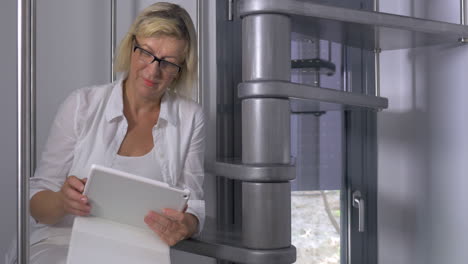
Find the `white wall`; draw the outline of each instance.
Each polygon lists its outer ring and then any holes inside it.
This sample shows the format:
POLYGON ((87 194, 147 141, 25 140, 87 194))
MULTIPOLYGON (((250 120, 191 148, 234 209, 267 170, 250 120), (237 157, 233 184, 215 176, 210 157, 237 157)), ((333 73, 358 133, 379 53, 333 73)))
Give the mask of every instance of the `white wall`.
MULTIPOLYGON (((451 45, 395 51, 386 51, 382 53, 381 75, 382 96, 389 98, 390 108, 378 114, 379 162, 378 180, 379 184, 378 218, 379 234, 379 264, 399 263, 403 264, 424 263, 465 263, 468 258, 468 251, 463 248, 468 243, 466 234, 468 230, 466 205, 468 194, 463 190, 467 183, 466 177, 468 152, 468 143, 466 139, 468 132, 467 112, 464 107, 468 93, 465 84, 468 80, 467 70, 468 46, 457 46, 455 40, 451 45)), ((440 20, 455 23, 459 22, 459 1, 423 0, 403 1, 387 0, 381 2, 381 11, 440 20)))
POLYGON ((12 0, 5 0, 0 2, 0 30, 1 34, 0 41, 0 78, 1 82, 0 109, 0 179, 0 214, 1 218, 0 223, 0 262, 3 262, 3 257, 15 233, 16 227, 16 202, 17 198, 16 175, 16 139, 17 133, 16 122, 17 96, 16 67, 17 63, 16 54, 17 49, 16 32, 16 1, 12 0))
POLYGON ((110 2, 87 0, 78 1, 68 0, 42 0, 37 2, 37 45, 36 49, 37 59, 37 101, 37 138, 37 158, 38 162, 49 132, 49 128, 60 104, 73 90, 86 86, 107 83, 110 79, 110 2))
MULTIPOLYGON (((429 113, 431 117, 430 128, 431 150, 430 163, 431 187, 428 191, 431 205, 430 216, 432 220, 430 224, 430 230, 432 235, 430 251, 432 263, 468 263, 468 252, 467 248, 468 242, 468 193, 465 189, 468 185, 468 112, 466 107, 468 95, 468 45, 458 47, 454 43, 431 49, 429 55, 429 76, 428 81, 431 92, 429 96, 429 113)), ((428 5, 428 15, 433 18, 455 23, 459 23, 459 1, 439 1, 429 0, 428 5)))

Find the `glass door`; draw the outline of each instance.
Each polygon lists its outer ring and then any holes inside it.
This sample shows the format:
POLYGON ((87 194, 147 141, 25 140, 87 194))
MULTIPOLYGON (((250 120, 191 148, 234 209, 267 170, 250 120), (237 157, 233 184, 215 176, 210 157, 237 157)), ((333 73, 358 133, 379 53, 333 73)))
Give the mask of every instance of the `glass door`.
MULTIPOLYGON (((296 179, 291 182, 292 242, 297 251, 297 258, 296 263, 314 263, 339 264, 342 258, 341 256, 342 240, 346 240, 346 232, 342 232, 342 210, 346 210, 346 197, 341 195, 347 193, 343 183, 345 167, 345 144, 344 113, 340 111, 315 111, 296 109, 291 115, 291 155, 295 157, 296 171, 296 179)), ((292 33, 291 56, 292 61, 291 78, 292 82, 318 87, 341 90, 343 85, 341 72, 335 70, 341 68, 342 45, 309 37, 301 34, 292 33)))

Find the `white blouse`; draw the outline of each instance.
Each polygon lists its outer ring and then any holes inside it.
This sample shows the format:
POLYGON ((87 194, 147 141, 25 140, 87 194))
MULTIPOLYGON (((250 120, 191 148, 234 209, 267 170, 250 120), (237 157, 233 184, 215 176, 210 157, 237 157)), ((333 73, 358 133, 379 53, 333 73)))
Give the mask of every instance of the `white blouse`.
MULTIPOLYGON (((79 178, 87 178, 91 164, 98 164, 109 167, 115 167, 117 152, 127 132, 128 123, 123 113, 123 102, 122 79, 106 85, 82 88, 75 91, 63 102, 50 129, 50 133, 35 174, 30 180, 30 198, 40 191, 45 190, 59 191, 67 176, 73 175, 79 178)), ((177 187, 188 188, 191 192, 187 212, 194 214, 199 220, 199 233, 204 224, 205 214, 205 206, 202 187, 204 175, 203 163, 204 159, 204 118, 201 106, 194 102, 169 91, 162 96, 159 119, 153 130, 154 152, 151 156, 153 161, 161 165, 160 172, 163 181, 177 187)), ((73 216, 67 215, 58 223, 52 226, 35 223, 31 228, 31 244, 52 236, 60 235, 64 232, 68 233, 73 221, 73 216)))
POLYGON ((149 152, 142 156, 125 156, 117 155, 112 168, 129 173, 147 178, 154 180, 160 181, 164 181, 162 174, 162 168, 159 163, 159 162, 155 156, 155 147, 149 152))

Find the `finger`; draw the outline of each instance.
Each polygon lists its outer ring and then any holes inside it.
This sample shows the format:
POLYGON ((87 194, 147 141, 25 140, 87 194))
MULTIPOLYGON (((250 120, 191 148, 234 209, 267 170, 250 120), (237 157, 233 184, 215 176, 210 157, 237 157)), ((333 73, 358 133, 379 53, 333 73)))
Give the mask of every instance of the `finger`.
POLYGON ((168 208, 167 208, 163 210, 164 215, 169 218, 175 221, 182 221, 184 218, 184 214, 183 212, 179 212, 175 210, 168 208))
POLYGON ((63 192, 65 196, 66 199, 77 201, 81 202, 83 204, 87 204, 88 200, 87 197, 78 192, 74 189, 69 187, 65 187, 63 190, 63 192))
POLYGON ((152 225, 156 228, 161 231, 161 232, 170 236, 174 234, 174 233, 178 231, 180 224, 180 223, 171 220, 161 215, 159 215, 155 218, 150 216, 154 224, 152 225))
POLYGON ((168 235, 164 233, 161 229, 159 224, 154 221, 148 214, 144 219, 145 222, 151 230, 152 230, 167 244, 169 244, 168 235))
POLYGON ((89 214, 89 212, 82 211, 72 208, 70 208, 66 211, 70 214, 78 216, 88 216, 89 214))
POLYGON ((73 200, 67 199, 65 201, 67 207, 72 208, 76 210, 82 211, 88 213, 90 212, 91 208, 91 206, 84 204, 81 203, 73 200))
POLYGON ((70 214, 74 215, 85 216, 83 215, 88 215, 90 214, 90 210, 85 210, 87 209, 81 210, 81 208, 77 208, 73 206, 70 202, 65 202, 64 207, 65 211, 70 214))
POLYGON ((167 229, 168 226, 172 224, 173 220, 169 218, 164 215, 157 213, 153 211, 150 211, 148 214, 149 217, 155 222, 159 224, 165 228, 167 229))
POLYGON ((165 232, 161 230, 160 225, 156 222, 149 216, 147 215, 144 220, 145 222, 150 228, 152 230, 167 244, 170 246, 172 246, 176 244, 185 238, 185 236, 180 232, 165 232))
POLYGON ((171 246, 172 246, 185 239, 185 236, 179 232, 177 233, 172 234, 174 235, 168 236, 167 240, 168 240, 171 246))
POLYGON ((74 176, 69 176, 67 180, 67 182, 72 188, 81 193, 84 191, 84 184, 81 180, 74 176))

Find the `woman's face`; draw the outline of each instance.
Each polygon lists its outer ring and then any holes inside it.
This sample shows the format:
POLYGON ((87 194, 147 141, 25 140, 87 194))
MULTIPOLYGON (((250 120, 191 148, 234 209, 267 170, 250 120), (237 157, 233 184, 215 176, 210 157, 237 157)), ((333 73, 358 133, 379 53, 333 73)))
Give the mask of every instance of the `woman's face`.
POLYGON ((182 65, 184 58, 184 49, 187 41, 168 36, 161 36, 157 37, 141 38, 135 37, 135 43, 138 48, 132 50, 131 62, 127 85, 131 89, 133 89, 137 96, 145 99, 156 100, 160 98, 179 73, 176 65, 182 65), (149 64, 154 59, 151 55, 165 61, 158 62, 157 60, 149 64))

